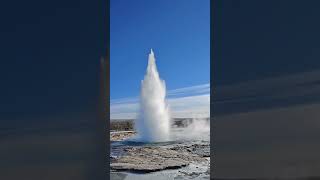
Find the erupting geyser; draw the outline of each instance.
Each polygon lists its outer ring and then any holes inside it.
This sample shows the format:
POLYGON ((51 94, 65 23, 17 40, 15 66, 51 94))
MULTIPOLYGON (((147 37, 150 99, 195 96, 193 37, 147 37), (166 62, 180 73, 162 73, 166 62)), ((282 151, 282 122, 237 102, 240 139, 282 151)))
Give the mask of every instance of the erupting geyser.
POLYGON ((165 100, 166 94, 166 89, 165 82, 160 79, 157 69, 154 54, 151 48, 148 60, 148 64, 146 73, 141 83, 140 106, 140 112, 139 116, 136 121, 135 126, 141 141, 150 142, 159 142, 168 141, 169 137, 170 121, 169 110, 165 100))

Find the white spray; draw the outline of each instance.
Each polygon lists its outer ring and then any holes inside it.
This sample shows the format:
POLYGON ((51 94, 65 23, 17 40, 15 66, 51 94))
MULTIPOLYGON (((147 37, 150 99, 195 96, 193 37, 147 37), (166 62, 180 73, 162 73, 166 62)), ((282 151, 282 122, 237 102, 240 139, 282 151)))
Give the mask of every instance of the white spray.
POLYGON ((166 89, 165 82, 160 79, 157 69, 154 54, 151 48, 149 56, 147 70, 144 79, 141 83, 140 108, 140 112, 139 116, 136 121, 135 126, 140 140, 146 142, 163 142, 169 140, 170 120, 169 110, 165 100, 166 94, 166 89))

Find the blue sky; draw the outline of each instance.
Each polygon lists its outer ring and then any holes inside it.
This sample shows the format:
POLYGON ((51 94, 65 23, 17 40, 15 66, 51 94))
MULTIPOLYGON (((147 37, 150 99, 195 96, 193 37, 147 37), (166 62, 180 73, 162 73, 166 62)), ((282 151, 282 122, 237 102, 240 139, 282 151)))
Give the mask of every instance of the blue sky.
MULTIPOLYGON (((147 64, 148 53, 151 47, 154 51, 160 77, 166 81, 167 90, 170 92, 183 91, 178 94, 172 95, 168 98, 185 98, 189 96, 199 95, 200 91, 202 95, 207 94, 208 85, 210 78, 210 4, 209 0, 136 0, 111 0, 110 5, 110 36, 111 54, 110 75, 111 117, 113 113, 113 103, 121 101, 125 107, 134 99, 135 103, 139 95, 140 83, 143 78, 147 64), (130 102, 122 101, 129 100, 130 102)), ((117 112, 122 112, 121 107, 117 112)), ((173 111, 177 110, 173 106, 173 111)))

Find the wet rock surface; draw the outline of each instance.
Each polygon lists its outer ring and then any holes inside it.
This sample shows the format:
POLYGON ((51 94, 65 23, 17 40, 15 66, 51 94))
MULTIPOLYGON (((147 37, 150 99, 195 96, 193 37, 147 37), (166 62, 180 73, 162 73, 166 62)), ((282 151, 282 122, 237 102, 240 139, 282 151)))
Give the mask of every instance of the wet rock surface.
MULTIPOLYGON (((169 147, 163 146, 150 146, 146 145, 142 146, 123 146, 122 149, 121 155, 117 156, 111 156, 111 170, 125 171, 150 172, 158 171, 166 169, 171 169, 180 168, 188 165, 193 162, 203 162, 209 160, 205 158, 210 156, 209 149, 209 144, 195 144, 191 145, 170 145, 169 147)), ((118 151, 120 151, 119 148, 118 146, 118 151)))
MULTIPOLYGON (((157 143, 136 143, 128 141, 122 141, 122 140, 130 137, 135 134, 134 133, 125 133, 122 135, 113 136, 114 140, 118 139, 112 143, 110 161, 111 172, 116 173, 129 173, 130 177, 139 176, 136 174, 151 174, 147 177, 154 177, 157 176, 151 172, 165 172, 169 171, 173 174, 171 179, 209 179, 210 175, 210 143, 207 141, 181 142, 157 143)), ((162 174, 155 179, 161 179, 162 174)), ((140 179, 140 176, 136 178, 140 179)))
POLYGON ((210 145, 207 143, 203 143, 205 144, 199 144, 185 145, 181 145, 175 146, 169 149, 174 150, 180 152, 190 153, 193 154, 197 155, 201 157, 210 157, 210 145))
POLYGON ((172 150, 168 149, 170 148, 154 147, 145 146, 143 147, 130 147, 123 150, 127 152, 124 156, 117 158, 113 159, 110 167, 114 170, 126 170, 133 171, 148 172, 152 172, 167 169, 173 169, 183 167, 194 161, 200 162, 206 160, 194 154, 172 150))

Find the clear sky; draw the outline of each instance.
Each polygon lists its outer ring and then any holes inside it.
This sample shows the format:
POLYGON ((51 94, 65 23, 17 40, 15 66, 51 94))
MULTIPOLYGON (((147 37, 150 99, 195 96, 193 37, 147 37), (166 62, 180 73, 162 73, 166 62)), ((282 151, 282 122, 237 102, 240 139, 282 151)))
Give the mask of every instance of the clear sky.
POLYGON ((110 5, 110 43, 111 47, 110 56, 111 60, 110 71, 111 104, 121 98, 136 97, 139 95, 140 83, 143 78, 147 64, 148 55, 151 47, 155 53, 156 61, 161 78, 166 80, 167 90, 173 90, 190 87, 187 91, 199 87, 199 84, 208 89, 208 85, 210 77, 210 0, 204 0, 121 0, 111 0, 110 5))

